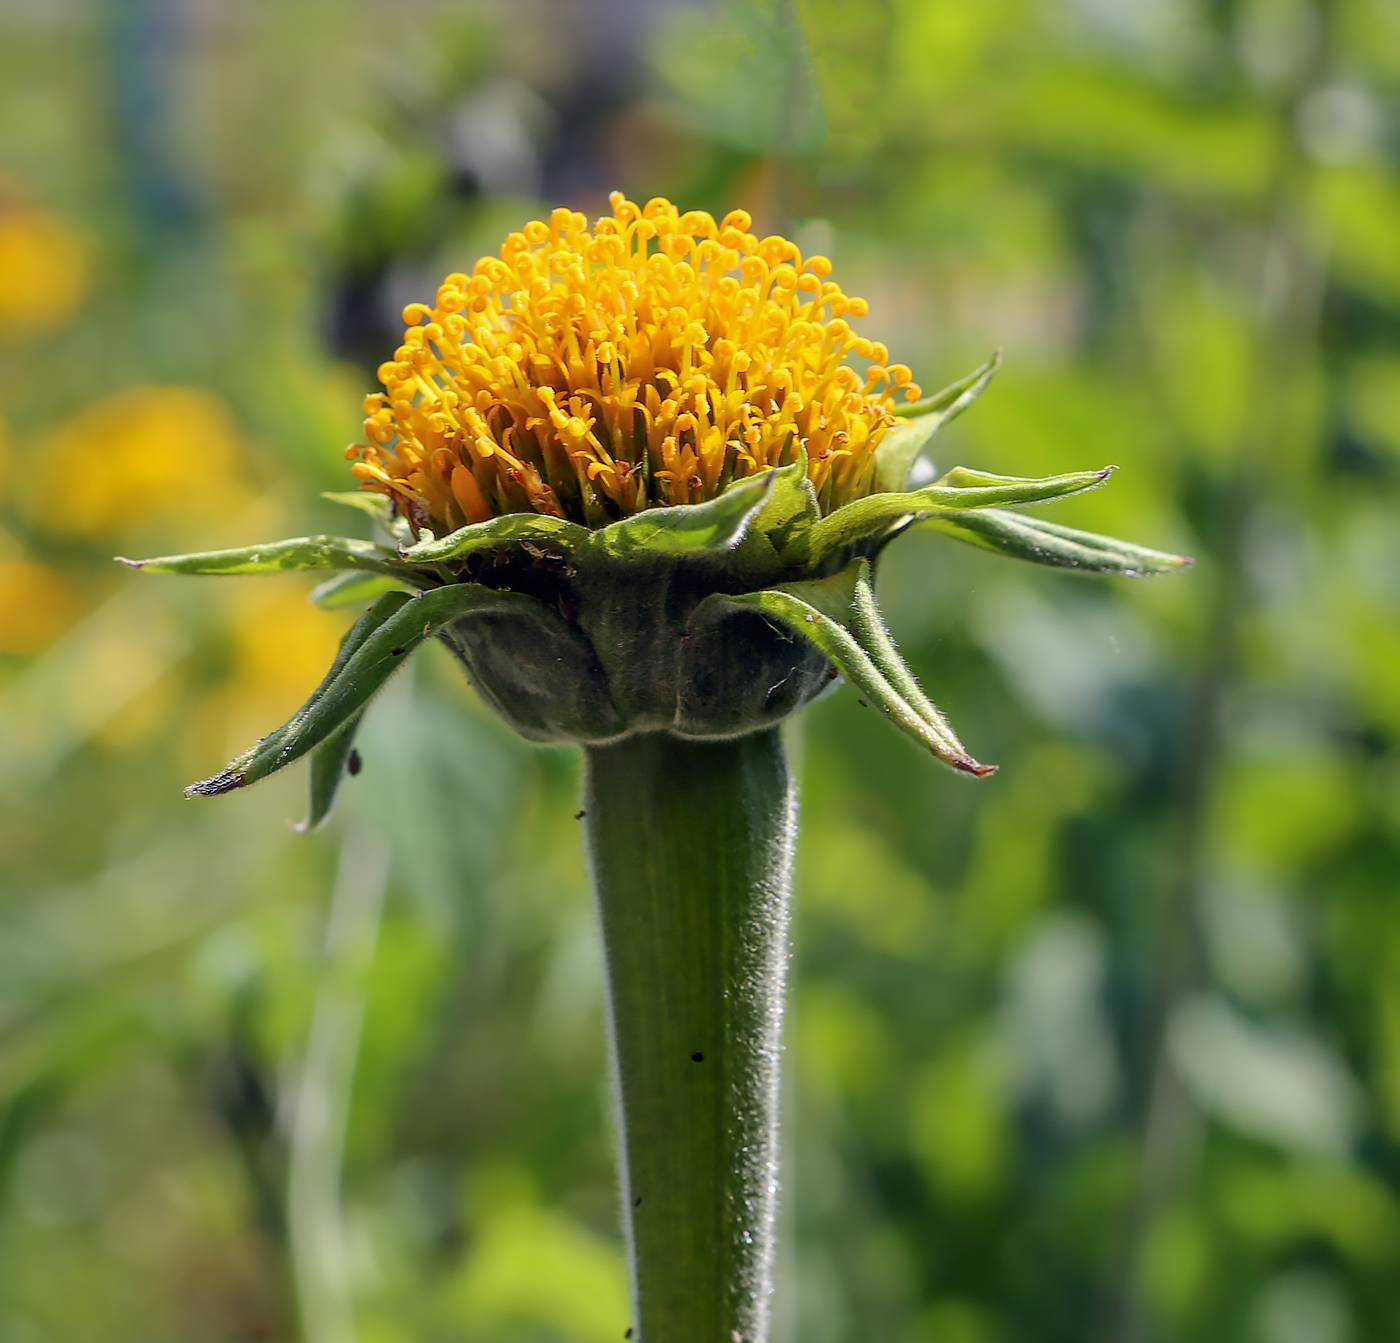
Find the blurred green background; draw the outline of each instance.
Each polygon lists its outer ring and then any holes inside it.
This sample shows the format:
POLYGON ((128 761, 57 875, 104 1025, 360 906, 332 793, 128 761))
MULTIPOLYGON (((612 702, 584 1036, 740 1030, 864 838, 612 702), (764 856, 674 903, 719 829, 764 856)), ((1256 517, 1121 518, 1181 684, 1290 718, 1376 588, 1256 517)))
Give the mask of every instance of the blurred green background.
POLYGON ((522 0, 496 4, 418 0, 2 0, 0 34, 0 1332, 2 1342, 605 1343, 628 1324, 611 1170, 598 949, 580 850, 575 758, 518 743, 482 710, 445 657, 424 656, 375 706, 335 824, 299 838, 300 774, 210 803, 179 792, 284 719, 317 680, 349 618, 312 609, 302 579, 193 580, 131 575, 109 559, 360 525, 317 496, 350 485, 340 449, 359 434, 360 400, 399 335, 398 309, 556 203, 596 213, 613 187, 717 212, 737 206, 834 259, 842 286, 871 302, 865 328, 932 389, 1005 347, 1005 369, 980 404, 936 442, 938 462, 1030 475, 1118 463, 1112 486, 1046 516, 1199 556, 1193 572, 1143 583, 1080 581, 916 534, 890 552, 881 588, 897 638, 974 753, 1003 767, 980 785, 942 771, 841 690, 793 725, 805 809, 792 1004, 779 1343, 1387 1343, 1400 1335, 1400 318, 1400 8, 1391 0, 522 0))

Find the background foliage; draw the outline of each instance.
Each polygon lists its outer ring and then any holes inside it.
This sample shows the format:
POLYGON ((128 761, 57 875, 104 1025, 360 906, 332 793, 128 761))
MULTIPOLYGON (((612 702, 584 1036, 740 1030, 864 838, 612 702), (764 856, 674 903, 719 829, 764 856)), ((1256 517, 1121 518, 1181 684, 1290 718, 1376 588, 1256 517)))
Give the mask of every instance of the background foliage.
POLYGON ((122 573, 108 558, 347 526, 316 492, 347 487, 342 458, 375 366, 396 344, 397 310, 550 204, 597 211, 610 187, 718 211, 738 205, 835 259, 843 286, 870 299, 868 330, 935 387, 1004 346, 1007 366, 985 399, 939 441, 939 461, 1025 475, 1119 463, 1109 489, 1056 506, 1055 518, 1199 556, 1189 576, 1095 585, 918 536, 893 549, 881 585, 896 634, 974 752, 1003 770, 979 785, 943 772, 840 692, 794 729, 805 785, 780 1338, 803 1343, 1382 1342, 1400 1329, 1400 607, 1400 10, 1386 0, 761 0, 746 3, 127 0, 6 0, 0 20, 0 1337, 10 1343, 229 1341, 579 1343, 620 1339, 627 1320, 607 1129, 598 957, 579 848, 572 755, 523 747, 484 714, 444 659, 425 658, 376 705, 335 827, 298 838, 300 777, 199 804, 178 793, 284 718, 317 679, 346 620, 310 608, 303 581, 163 579, 122 573))

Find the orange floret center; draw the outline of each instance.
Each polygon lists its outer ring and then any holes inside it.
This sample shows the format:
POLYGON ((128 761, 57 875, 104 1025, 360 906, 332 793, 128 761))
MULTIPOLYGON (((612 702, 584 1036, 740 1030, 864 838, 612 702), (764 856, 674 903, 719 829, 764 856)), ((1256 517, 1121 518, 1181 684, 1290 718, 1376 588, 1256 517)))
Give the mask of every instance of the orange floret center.
POLYGON ((865 315, 867 305, 827 279, 831 263, 778 236, 756 238, 747 212, 733 211, 718 224, 708 212, 680 212, 663 198, 640 208, 617 193, 590 233, 584 216, 563 208, 507 237, 499 255, 478 260, 472 275, 450 274, 438 290, 435 306, 410 304, 404 343, 378 373, 386 390, 366 398, 368 442, 346 450, 364 487, 387 496, 414 528, 440 535, 503 514, 536 511, 597 527, 647 508, 707 501, 741 478, 794 461, 802 445, 823 512, 874 490, 875 449, 892 425, 895 392, 915 401, 921 392, 904 365, 888 365, 885 347, 855 334, 845 318, 865 315), (849 354, 871 362, 862 375, 844 361, 849 354))

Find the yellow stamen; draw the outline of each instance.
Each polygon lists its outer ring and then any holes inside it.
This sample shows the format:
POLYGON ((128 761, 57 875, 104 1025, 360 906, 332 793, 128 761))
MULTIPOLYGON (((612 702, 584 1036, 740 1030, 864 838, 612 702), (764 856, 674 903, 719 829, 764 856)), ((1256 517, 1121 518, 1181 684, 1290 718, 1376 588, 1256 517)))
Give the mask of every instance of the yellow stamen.
POLYGON ((449 274, 432 305, 409 304, 404 343, 378 371, 385 390, 366 399, 365 443, 346 451, 364 488, 386 495, 415 528, 443 534, 501 512, 546 512, 596 526, 641 509, 710 499, 732 481, 793 460, 798 442, 808 449, 808 473, 825 512, 872 490, 875 449, 893 424, 896 391, 915 401, 921 393, 905 365, 888 365, 885 346, 855 335, 845 318, 863 316, 868 306, 827 280, 832 264, 824 257, 803 258, 795 244, 781 237, 756 238, 747 212, 733 211, 718 223, 705 212, 681 213, 664 198, 639 206, 615 192, 612 215, 599 218, 591 233, 583 216, 563 208, 507 237, 498 256, 482 257, 470 274, 449 274), (850 354, 873 360, 863 377, 843 362, 850 354))

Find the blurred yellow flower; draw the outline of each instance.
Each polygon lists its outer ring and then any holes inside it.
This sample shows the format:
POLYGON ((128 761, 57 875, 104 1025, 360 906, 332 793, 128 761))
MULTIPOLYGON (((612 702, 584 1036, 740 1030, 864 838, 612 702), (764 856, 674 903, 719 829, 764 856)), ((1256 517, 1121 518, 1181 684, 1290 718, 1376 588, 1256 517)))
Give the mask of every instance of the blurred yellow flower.
POLYGON ((201 390, 174 386, 137 387, 105 397, 58 426, 43 445, 27 492, 27 510, 48 528, 74 535, 122 533, 156 518, 213 516, 239 508, 247 492, 240 479, 243 448, 230 410, 218 397, 201 390))
POLYGON ((327 613, 308 603, 304 583, 291 575, 287 580, 247 587, 235 594, 232 604, 233 676, 239 696, 246 701, 258 701, 260 711, 273 718, 290 714, 322 678, 350 618, 327 619, 327 613))
POLYGON ((50 330, 67 323, 89 290, 90 271, 85 249, 75 233, 59 217, 27 205, 0 206, 0 334, 22 336, 50 330))
POLYGON ((868 494, 874 487, 874 449, 896 421, 892 409, 897 389, 912 401, 921 395, 905 365, 888 365, 885 347, 854 334, 845 317, 864 315, 867 305, 828 280, 832 263, 779 236, 758 239, 746 211, 734 210, 721 221, 657 198, 642 208, 615 192, 612 212, 589 230, 584 215, 562 208, 508 236, 500 253, 444 280, 433 305, 411 304, 405 342, 379 372, 386 391, 366 399, 368 443, 346 449, 365 488, 385 494, 414 526, 443 534, 499 514, 536 511, 597 527, 650 507, 710 500, 736 480, 794 460, 802 444, 823 512, 868 494), (862 375, 843 361, 851 354, 872 362, 862 375))
POLYGON ((0 654, 27 655, 39 652, 65 629, 76 615, 78 604, 75 593, 61 574, 46 565, 24 560, 0 561, 0 654))

